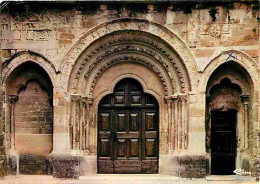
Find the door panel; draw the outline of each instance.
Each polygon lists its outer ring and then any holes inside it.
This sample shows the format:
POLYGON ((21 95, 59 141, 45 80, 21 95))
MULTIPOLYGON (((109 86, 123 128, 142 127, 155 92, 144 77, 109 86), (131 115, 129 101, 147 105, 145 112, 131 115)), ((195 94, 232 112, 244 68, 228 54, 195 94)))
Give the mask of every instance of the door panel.
POLYGON ((145 130, 148 131, 155 130, 156 126, 155 127, 155 122, 154 117, 155 119, 155 114, 154 112, 150 113, 152 112, 146 112, 145 115, 145 130))
POLYGON ((101 143, 100 142, 101 146, 100 154, 101 152, 100 156, 103 157, 110 157, 110 149, 111 145, 110 147, 111 144, 109 139, 100 139, 101 143))
POLYGON ((129 152, 130 150, 129 157, 131 158, 135 158, 135 159, 139 157, 139 139, 129 139, 129 145, 130 147, 129 152))
POLYGON ((110 121, 110 113, 101 113, 101 131, 109 131, 110 121))
POLYGON ((98 173, 158 173, 158 128, 158 104, 154 97, 144 93, 143 94, 141 85, 134 80, 129 79, 121 81, 117 84, 113 95, 110 95, 101 100, 99 105, 98 142, 98 173))
POLYGON ((117 139, 117 157, 119 160, 119 156, 121 158, 126 158, 127 147, 127 143, 126 139, 117 139))
POLYGON ((140 116, 138 112, 132 112, 131 114, 130 112, 129 126, 129 130, 132 131, 138 131, 139 127, 139 124, 138 124, 140 116))
POLYGON ((222 112, 224 111, 212 111, 211 116, 212 120, 211 125, 211 174, 223 175, 234 174, 233 172, 235 169, 236 147, 237 142, 236 141, 236 120, 237 112, 233 110, 222 112))

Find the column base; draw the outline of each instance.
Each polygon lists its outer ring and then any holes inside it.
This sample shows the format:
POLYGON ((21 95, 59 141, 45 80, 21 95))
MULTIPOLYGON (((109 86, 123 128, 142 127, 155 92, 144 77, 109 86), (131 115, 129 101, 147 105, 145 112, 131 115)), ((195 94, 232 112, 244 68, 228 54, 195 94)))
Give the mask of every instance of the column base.
POLYGON ((181 156, 163 155, 165 156, 160 156, 160 161, 159 159, 160 166, 159 170, 160 174, 164 174, 171 175, 184 178, 203 178, 206 176, 207 170, 207 160, 205 156, 191 156, 193 155, 185 156, 181 156))
POLYGON ((68 154, 51 154, 49 157, 50 162, 52 170, 53 176, 53 177, 60 178, 71 178, 78 179, 80 174, 79 170, 80 156, 76 155, 68 154))
POLYGON ((19 156, 18 152, 14 149, 10 149, 12 150, 9 150, 9 157, 8 155, 9 163, 9 170, 11 175, 18 175, 19 173, 19 156))

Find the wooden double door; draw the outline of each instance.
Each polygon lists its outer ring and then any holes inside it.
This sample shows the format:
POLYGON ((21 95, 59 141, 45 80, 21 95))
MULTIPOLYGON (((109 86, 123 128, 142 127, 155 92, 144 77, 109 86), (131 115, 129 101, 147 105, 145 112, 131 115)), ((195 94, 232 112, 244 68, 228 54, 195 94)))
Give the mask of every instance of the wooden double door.
POLYGON ((158 104, 155 98, 148 94, 143 93, 142 87, 135 79, 124 79, 117 84, 112 95, 107 96, 102 99, 99 105, 98 120, 98 173, 158 173, 158 154, 159 144, 158 137, 159 133, 158 131, 159 127, 158 122, 158 104))
POLYGON ((236 129, 237 111, 235 110, 229 110, 227 111, 212 111, 211 114, 211 174, 222 175, 227 175, 234 174, 233 171, 235 170, 236 152, 237 145, 236 136, 236 129))

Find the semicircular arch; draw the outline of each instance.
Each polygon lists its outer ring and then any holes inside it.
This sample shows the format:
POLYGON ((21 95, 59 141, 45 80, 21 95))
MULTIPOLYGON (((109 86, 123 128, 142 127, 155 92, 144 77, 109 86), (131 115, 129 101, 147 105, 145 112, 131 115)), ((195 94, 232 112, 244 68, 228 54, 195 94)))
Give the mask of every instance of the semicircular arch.
MULTIPOLYGON (((107 35, 113 33, 120 31, 139 31, 148 34, 152 35, 157 38, 161 40, 161 42, 166 44, 173 54, 174 52, 177 57, 178 55, 179 63, 173 63, 174 66, 183 65, 183 69, 187 75, 186 84, 188 80, 188 84, 190 89, 197 85, 196 79, 197 69, 196 63, 194 57, 191 52, 189 48, 182 39, 175 34, 164 27, 155 23, 152 23, 145 20, 133 19, 122 19, 109 22, 105 23, 95 27, 80 38, 78 42, 73 46, 63 60, 58 70, 62 73, 60 81, 61 81, 60 86, 67 86, 62 90, 68 91, 70 75, 64 75, 69 73, 70 74, 74 66, 77 62, 81 56, 94 42, 107 35)), ((170 57, 171 61, 171 53, 164 53, 166 57, 170 57)), ((155 46, 157 45, 155 42, 155 46)), ((95 52, 95 50, 92 51, 95 52)))

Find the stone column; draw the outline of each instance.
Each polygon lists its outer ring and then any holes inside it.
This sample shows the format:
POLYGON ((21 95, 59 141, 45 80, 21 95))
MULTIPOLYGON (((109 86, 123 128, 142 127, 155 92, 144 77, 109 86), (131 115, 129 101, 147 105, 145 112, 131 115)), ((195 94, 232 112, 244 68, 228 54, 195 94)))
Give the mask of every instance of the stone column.
POLYGON ((243 132, 244 138, 244 146, 242 146, 246 149, 248 149, 249 133, 249 112, 248 114, 249 108, 249 95, 241 95, 241 99, 243 103, 244 107, 244 122, 243 120, 244 126, 244 134, 243 132))
POLYGON ((19 155, 15 149, 15 121, 14 116, 15 118, 14 112, 15 104, 16 104, 18 100, 18 96, 16 95, 9 95, 8 100, 9 100, 10 108, 10 123, 11 131, 10 129, 11 137, 11 149, 9 150, 9 154, 10 170, 11 174, 19 174, 19 155))
POLYGON ((74 94, 70 96, 71 101, 70 106, 70 125, 72 129, 72 135, 69 135, 73 138, 71 138, 72 142, 71 145, 73 155, 74 154, 79 154, 80 152, 80 117, 81 119, 80 115, 81 111, 80 107, 81 101, 81 95, 75 94, 74 94))
POLYGON ((89 143, 90 145, 89 141, 90 137, 90 125, 91 121, 93 118, 92 119, 93 114, 91 114, 91 107, 93 103, 93 99, 91 98, 85 98, 85 103, 86 107, 85 118, 84 131, 83 129, 85 136, 85 153, 87 156, 90 152, 89 143))
POLYGON ((169 98, 170 99, 165 99, 165 102, 167 106, 166 111, 166 120, 167 124, 165 125, 167 125, 165 129, 166 129, 165 136, 166 146, 167 150, 166 148, 166 153, 169 154, 171 150, 171 138, 172 122, 172 118, 171 113, 172 115, 171 103, 171 99, 169 98))

